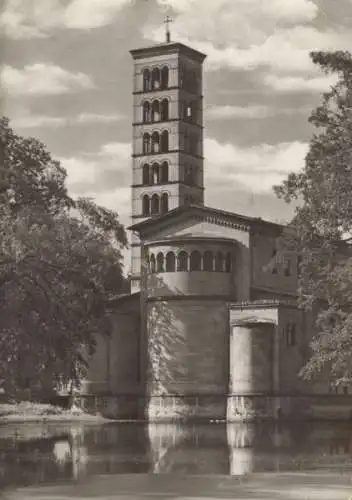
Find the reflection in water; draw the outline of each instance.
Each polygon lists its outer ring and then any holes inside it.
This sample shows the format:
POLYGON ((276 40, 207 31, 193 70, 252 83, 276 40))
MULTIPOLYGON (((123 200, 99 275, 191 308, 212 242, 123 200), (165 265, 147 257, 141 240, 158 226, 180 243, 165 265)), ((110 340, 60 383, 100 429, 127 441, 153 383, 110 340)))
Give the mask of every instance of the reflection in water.
POLYGON ((127 424, 109 424, 101 426, 84 425, 78 426, 32 426, 20 427, 0 426, 0 487, 12 487, 37 483, 73 480, 96 474, 147 473, 175 473, 203 475, 217 474, 238 475, 267 471, 287 471, 337 468, 352 471, 352 424, 299 423, 291 426, 265 423, 261 424, 197 425, 127 424))
POLYGON ((150 424, 148 429, 151 453, 150 471, 156 473, 169 473, 200 474, 227 474, 229 467, 229 453, 226 434, 226 426, 222 425, 183 426, 177 425, 168 425, 150 424))
POLYGON ((255 430, 253 426, 249 425, 229 425, 227 428, 227 435, 230 459, 229 461, 230 465, 230 475, 243 475, 253 471, 254 467, 253 439, 255 430))
POLYGON ((59 465, 63 465, 70 459, 71 453, 71 449, 69 441, 68 440, 66 441, 57 441, 54 445, 53 453, 57 462, 59 465))

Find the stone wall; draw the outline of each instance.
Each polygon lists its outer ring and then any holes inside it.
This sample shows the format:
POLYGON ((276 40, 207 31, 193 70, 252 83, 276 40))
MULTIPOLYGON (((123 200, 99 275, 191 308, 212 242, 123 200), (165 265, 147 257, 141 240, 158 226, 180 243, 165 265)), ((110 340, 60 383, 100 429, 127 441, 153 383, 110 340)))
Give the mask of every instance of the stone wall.
POLYGON ((232 275, 228 273, 197 271, 192 271, 191 276, 189 272, 175 272, 171 273, 165 272, 160 274, 156 273, 148 277, 148 287, 149 295, 155 297, 164 296, 207 295, 221 296, 229 299, 235 297, 235 293, 232 284, 232 275))
POLYGON ((266 394, 273 391, 273 354, 274 332, 274 325, 266 323, 256 324, 250 324, 233 326, 230 338, 230 385, 229 389, 231 394, 266 394))
POLYGON ((285 394, 293 394, 305 392, 310 390, 308 385, 303 379, 299 377, 299 373, 304 364, 305 332, 304 312, 296 308, 288 308, 280 307, 279 312, 278 332, 279 346, 279 392, 285 394), (294 327, 294 338, 290 340, 289 333, 289 329, 294 327))
POLYGON ((97 336, 95 353, 90 358, 87 376, 82 385, 80 393, 93 396, 119 394, 123 395, 136 393, 140 392, 141 379, 140 354, 140 297, 136 295, 125 298, 114 305, 110 320, 111 327, 108 333, 103 332, 97 336))
POLYGON ((176 300, 149 302, 147 306, 147 330, 149 361, 147 379, 148 393, 150 397, 147 413, 150 419, 175 419, 213 414, 225 419, 225 408, 224 401, 228 386, 228 312, 226 304, 222 301, 176 300), (209 401, 198 400, 194 397, 210 397, 209 401), (211 396, 223 396, 219 399, 210 401, 211 396))
POLYGON ((140 344, 139 340, 140 332, 140 316, 139 312, 134 312, 118 311, 114 316, 111 339, 110 349, 110 364, 111 382, 110 389, 113 394, 130 394, 138 391, 141 383, 140 350, 140 344))
POLYGON ((334 395, 328 394, 324 395, 280 396, 222 396, 154 396, 147 398, 137 395, 113 395, 109 394, 93 395, 84 394, 74 396, 75 403, 91 413, 98 412, 107 418, 148 420, 155 423, 166 422, 175 422, 195 420, 199 422, 222 422, 226 421, 230 423, 251 422, 269 420, 291 421, 312 420, 333 420, 350 421, 352 417, 352 396, 334 395), (142 413, 146 407, 148 412, 142 413))
POLYGON ((87 375, 83 381, 80 390, 82 393, 89 394, 102 394, 109 391, 109 382, 110 376, 109 363, 110 349, 109 349, 111 338, 106 333, 102 332, 95 337, 96 345, 94 354, 88 358, 88 366, 87 375))

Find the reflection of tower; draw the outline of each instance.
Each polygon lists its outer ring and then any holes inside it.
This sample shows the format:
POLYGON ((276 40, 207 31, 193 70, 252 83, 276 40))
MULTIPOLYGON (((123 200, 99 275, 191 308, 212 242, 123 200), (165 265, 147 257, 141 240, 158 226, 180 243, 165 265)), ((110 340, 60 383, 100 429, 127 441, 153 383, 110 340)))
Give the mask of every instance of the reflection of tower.
MULTIPOLYGON (((204 199, 203 150, 202 74, 202 64, 206 56, 182 44, 167 41, 163 44, 131 51, 134 60, 133 123, 133 150, 132 215, 133 223, 162 214, 181 205, 193 202, 201 205, 204 199)), ((140 286, 141 259, 140 254, 140 243, 137 235, 132 235, 131 292, 139 291, 140 286)))

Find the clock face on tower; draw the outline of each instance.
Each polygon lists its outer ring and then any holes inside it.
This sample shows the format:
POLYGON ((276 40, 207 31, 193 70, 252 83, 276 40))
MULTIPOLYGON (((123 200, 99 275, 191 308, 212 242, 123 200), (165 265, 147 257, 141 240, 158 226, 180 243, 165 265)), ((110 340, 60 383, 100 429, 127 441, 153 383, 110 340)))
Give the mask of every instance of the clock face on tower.
MULTIPOLYGON (((177 43, 167 42, 153 47, 131 51, 134 62, 133 100, 132 217, 134 224, 150 217, 161 217, 169 211, 191 203, 204 204, 203 146, 202 74, 202 66, 205 56, 187 46, 177 43)), ((134 234, 132 249, 132 275, 140 276, 140 251, 137 238, 134 234)))

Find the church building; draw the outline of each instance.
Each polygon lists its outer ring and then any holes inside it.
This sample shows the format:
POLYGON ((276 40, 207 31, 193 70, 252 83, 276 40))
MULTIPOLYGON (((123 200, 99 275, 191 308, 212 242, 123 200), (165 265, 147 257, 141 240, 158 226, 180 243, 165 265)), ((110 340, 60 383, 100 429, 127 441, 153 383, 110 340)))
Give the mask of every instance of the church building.
POLYGON ((199 419, 227 421, 309 415, 321 407, 322 401, 331 398, 328 381, 308 385, 299 376, 299 371, 309 356, 309 343, 313 334, 313 320, 296 307, 297 285, 297 258, 292 255, 276 260, 276 243, 283 226, 265 220, 204 206, 203 103, 202 84, 205 55, 181 43, 171 42, 168 30, 165 43, 131 51, 133 62, 133 147, 132 162, 131 293, 117 298, 111 306, 111 332, 97 338, 97 350, 90 362, 88 375, 81 388, 81 396, 87 408, 94 406, 107 416, 155 421, 199 419))

